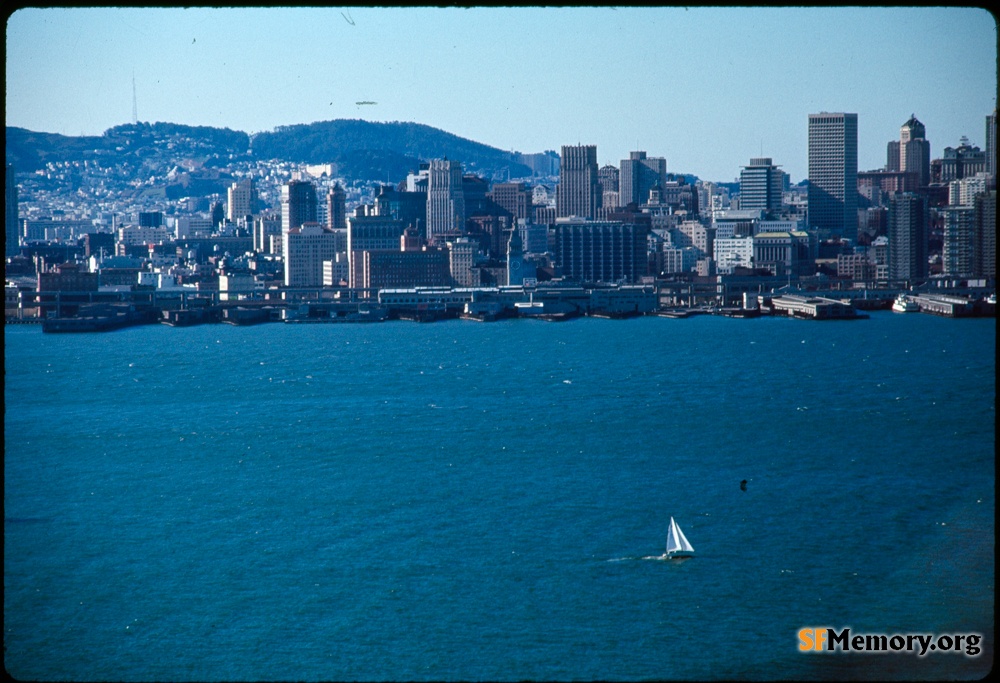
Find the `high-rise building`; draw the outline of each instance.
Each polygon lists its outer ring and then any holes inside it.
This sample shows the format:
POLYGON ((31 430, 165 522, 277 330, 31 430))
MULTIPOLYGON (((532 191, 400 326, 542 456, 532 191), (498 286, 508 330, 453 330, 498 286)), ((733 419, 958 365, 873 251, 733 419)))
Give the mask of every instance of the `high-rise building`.
POLYGON ((944 218, 942 260, 942 274, 947 276, 960 277, 973 277, 975 270, 975 208, 971 206, 950 206, 939 209, 944 218))
POLYGON ((662 157, 648 158, 645 151, 632 151, 629 159, 620 161, 619 182, 619 205, 624 207, 630 204, 642 205, 648 203, 650 190, 662 188, 666 181, 666 160, 662 157))
POLYGON ((887 172, 900 172, 900 142, 897 140, 892 140, 887 143, 887 160, 884 170, 887 172))
POLYGON ((5 259, 19 254, 19 239, 20 233, 18 215, 18 194, 15 173, 15 167, 10 162, 6 165, 5 182, 5 259))
POLYGON ((449 270, 455 285, 459 287, 474 287, 479 285, 479 281, 473 268, 479 251, 478 242, 465 237, 461 237, 447 243, 449 258, 449 270))
POLYGON ((948 204, 952 206, 973 206, 976 196, 986 192, 990 189, 991 181, 990 176, 984 172, 980 172, 973 176, 951 181, 948 184, 948 204))
POLYGON ((559 183, 556 192, 556 218, 574 216, 587 219, 594 218, 600 205, 602 194, 598 176, 597 149, 595 145, 582 145, 578 146, 562 146, 561 151, 559 183))
POLYGON ((327 227, 333 229, 342 230, 346 230, 347 226, 346 221, 346 193, 338 182, 334 187, 329 189, 326 200, 327 208, 327 227))
POLYGON ((893 281, 911 281, 926 277, 928 261, 928 241, 930 222, 928 201, 925 196, 907 192, 892 195, 889 203, 888 216, 888 278, 893 281))
POLYGON ((618 167, 609 164, 599 168, 598 173, 598 179, 602 189, 602 193, 607 193, 612 192, 617 193, 619 190, 620 171, 618 167))
POLYGON ((782 186, 783 178, 779 167, 772 164, 772 158, 750 158, 750 165, 742 168, 740 178, 740 209, 745 210, 760 210, 770 215, 780 211, 783 192, 782 186))
POLYGON ((973 276, 987 278, 996 278, 996 189, 977 195, 974 201, 974 245, 973 276))
POLYGON ((350 287, 359 287, 363 279, 363 251, 400 250, 400 239, 404 236, 407 226, 403 221, 386 216, 353 216, 348 219, 347 242, 347 250, 350 267, 350 287))
POLYGON ((256 203, 256 192, 252 178, 244 178, 232 184, 228 190, 227 217, 230 222, 235 224, 239 219, 243 219, 254 214, 256 203))
POLYGON ((951 181, 973 176, 978 173, 986 171, 986 154, 978 147, 970 144, 966 136, 961 136, 958 148, 946 147, 941 160, 941 173, 940 182, 950 183, 951 181))
POLYGON ((264 214, 256 217, 253 222, 253 230, 254 250, 261 253, 277 254, 282 253, 281 242, 282 231, 280 217, 272 214, 264 214))
POLYGON ((291 229, 299 227, 304 223, 317 221, 317 196, 315 187, 311 182, 302 180, 291 180, 290 182, 282 186, 281 202, 282 218, 282 231, 287 232, 291 229))
POLYGON ((375 197, 374 212, 379 217, 396 219, 402 221, 405 227, 412 227, 421 235, 426 235, 427 217, 427 195, 426 188, 422 191, 413 191, 399 190, 390 186, 382 185, 379 194, 375 197))
POLYGON ((437 159, 430 162, 428 170, 427 203, 427 242, 432 243, 460 235, 464 232, 466 216, 462 166, 459 162, 446 159, 437 159))
POLYGON ((566 218, 557 220, 554 229, 555 260, 561 267, 565 278, 581 282, 635 282, 647 273, 647 246, 648 226, 614 221, 591 221, 580 219, 566 218))
POLYGON ((299 226, 283 232, 283 255, 285 274, 284 285, 290 287, 319 287, 323 285, 323 262, 335 259, 337 251, 338 234, 315 222, 305 222, 299 226))
POLYGON ((524 183, 518 182, 494 184, 487 197, 508 212, 516 219, 526 219, 530 217, 532 204, 532 192, 524 183))
POLYGON ((810 226, 818 230, 823 237, 837 235, 850 240, 856 240, 858 219, 857 208, 858 201, 857 180, 857 113, 827 113, 809 114, 808 123, 808 218, 810 226))
POLYGON ((994 108, 994 112, 986 116, 986 126, 985 135, 986 145, 985 154, 986 166, 985 171, 995 178, 997 174, 996 141, 996 135, 997 131, 996 120, 997 110, 994 108))
POLYGON ((899 153, 899 171, 916 173, 920 187, 926 187, 930 181, 930 144, 926 137, 925 126, 911 114, 911 118, 902 125, 900 130, 899 153))

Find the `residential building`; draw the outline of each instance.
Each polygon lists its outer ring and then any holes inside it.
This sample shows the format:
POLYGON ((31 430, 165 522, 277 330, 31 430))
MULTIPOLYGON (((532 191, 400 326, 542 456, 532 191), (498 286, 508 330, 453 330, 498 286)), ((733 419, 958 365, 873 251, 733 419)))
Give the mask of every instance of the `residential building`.
POLYGON ((973 273, 975 277, 990 278, 996 278, 996 258, 997 254, 996 235, 996 189, 977 195, 974 201, 974 248, 973 273))
POLYGON ((947 276, 960 277, 973 277, 975 273, 975 259, 976 212, 974 206, 948 206, 938 210, 939 214, 943 215, 944 219, 942 258, 942 274, 947 276))
POLYGON ((928 200, 925 196, 913 193, 900 193, 892 196, 889 203, 888 220, 888 279, 894 281, 915 281, 926 277, 928 273, 928 246, 930 219, 928 200))
POLYGON ((975 201, 975 197, 988 191, 991 184, 991 177, 985 172, 980 172, 973 176, 951 181, 948 185, 949 189, 949 205, 956 206, 973 206, 975 201))

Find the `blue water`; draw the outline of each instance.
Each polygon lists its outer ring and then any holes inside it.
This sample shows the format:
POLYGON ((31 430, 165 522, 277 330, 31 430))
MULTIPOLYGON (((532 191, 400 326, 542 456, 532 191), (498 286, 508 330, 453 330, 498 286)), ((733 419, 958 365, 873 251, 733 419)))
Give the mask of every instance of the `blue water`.
POLYGON ((877 312, 869 320, 829 322, 724 318, 469 322, 132 328, 104 334, 45 335, 35 326, 5 327, 4 639, 6 669, 16 678, 38 680, 548 680, 916 678, 979 678, 992 668, 995 507, 995 320, 958 320, 877 312), (850 627, 859 633, 983 633, 988 647, 977 659, 953 653, 851 656, 798 653, 797 631, 806 626, 850 627), (659 562, 672 515, 698 552, 690 561, 659 562))

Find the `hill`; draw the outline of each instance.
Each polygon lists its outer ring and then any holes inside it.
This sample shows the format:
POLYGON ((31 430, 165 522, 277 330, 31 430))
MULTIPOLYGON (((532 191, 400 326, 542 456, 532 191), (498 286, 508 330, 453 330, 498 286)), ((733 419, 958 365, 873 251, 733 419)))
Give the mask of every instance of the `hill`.
POLYGON ((182 125, 158 122, 153 124, 141 123, 116 126, 108 130, 101 136, 72 136, 32 131, 22 128, 6 127, 5 154, 7 163, 14 163, 19 171, 36 171, 53 161, 70 162, 94 161, 98 163, 140 163, 155 157, 172 156, 178 159, 197 159, 203 161, 214 156, 227 157, 245 155, 249 147, 249 136, 245 133, 224 129, 182 125))
POLYGON ((330 121, 279 127, 273 131, 253 135, 251 142, 252 154, 258 158, 272 158, 305 163, 336 163, 341 174, 347 177, 374 180, 404 177, 408 171, 416 171, 420 161, 448 157, 462 162, 464 170, 491 178, 531 176, 531 169, 513 160, 511 153, 422 124, 407 122, 371 122, 354 119, 339 119, 330 121))
POLYGON ((249 135, 240 131, 164 123, 126 124, 109 129, 101 136, 72 137, 12 127, 6 127, 6 160, 15 164, 18 170, 28 172, 41 169, 50 161, 78 162, 94 161, 100 164, 133 164, 140 168, 148 168, 152 162, 192 165, 213 165, 252 157, 313 164, 336 164, 338 174, 350 180, 398 181, 419 167, 420 162, 445 157, 461 161, 465 170, 493 179, 530 176, 532 169, 515 161, 511 153, 421 124, 396 122, 382 123, 342 119, 315 123, 280 127, 272 131, 249 135))

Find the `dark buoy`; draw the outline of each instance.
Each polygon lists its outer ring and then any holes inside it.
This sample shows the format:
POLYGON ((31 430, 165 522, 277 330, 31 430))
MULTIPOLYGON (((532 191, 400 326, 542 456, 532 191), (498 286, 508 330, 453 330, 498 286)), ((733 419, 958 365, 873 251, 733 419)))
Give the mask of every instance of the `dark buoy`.
POLYGON ((740 484, 740 488, 743 492, 747 490, 747 480, 743 479, 740 484))

